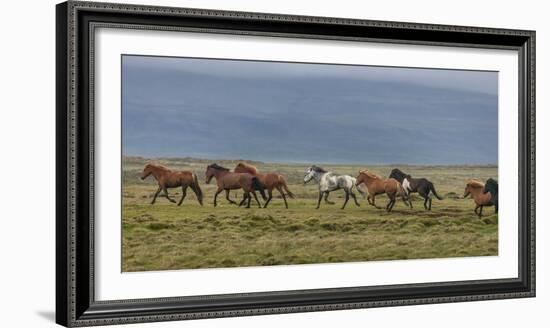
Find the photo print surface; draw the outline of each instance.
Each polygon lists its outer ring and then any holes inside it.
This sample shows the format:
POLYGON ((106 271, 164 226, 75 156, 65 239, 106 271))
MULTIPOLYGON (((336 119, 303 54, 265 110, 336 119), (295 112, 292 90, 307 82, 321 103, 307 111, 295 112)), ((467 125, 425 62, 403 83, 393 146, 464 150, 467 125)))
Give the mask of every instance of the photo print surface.
POLYGON ((196 58, 122 55, 122 272, 259 266, 485 256, 498 256, 498 72, 462 70, 196 58))

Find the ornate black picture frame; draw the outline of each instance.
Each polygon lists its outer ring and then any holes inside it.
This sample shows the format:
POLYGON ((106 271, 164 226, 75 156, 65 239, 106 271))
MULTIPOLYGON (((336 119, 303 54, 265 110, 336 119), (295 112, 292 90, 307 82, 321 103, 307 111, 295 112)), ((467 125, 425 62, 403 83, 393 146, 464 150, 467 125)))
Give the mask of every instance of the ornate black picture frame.
POLYGON ((299 312, 332 310, 527 297, 535 297, 535 32, 531 31, 332 18, 221 11, 70 1, 57 5, 56 56, 57 159, 56 180, 57 215, 56 242, 56 322, 65 326, 83 326, 299 312), (381 286, 361 286, 340 288, 179 297, 156 299, 130 299, 111 301, 97 301, 94 296, 94 213, 93 209, 94 189, 93 181, 94 171, 94 105, 90 90, 94 84, 93 73, 94 57, 93 46, 94 30, 99 26, 156 30, 209 32, 250 35, 372 42, 514 50, 518 53, 519 84, 519 160, 518 259, 519 277, 514 279, 495 279, 381 286))

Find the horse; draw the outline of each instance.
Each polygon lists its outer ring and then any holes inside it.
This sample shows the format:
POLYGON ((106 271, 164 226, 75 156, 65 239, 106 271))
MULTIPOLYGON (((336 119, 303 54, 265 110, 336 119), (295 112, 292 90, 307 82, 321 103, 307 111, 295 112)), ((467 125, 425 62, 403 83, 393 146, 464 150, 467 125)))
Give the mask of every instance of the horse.
POLYGON ((484 193, 485 185, 483 182, 473 179, 469 179, 465 187, 464 198, 471 195, 476 205, 474 211, 480 219, 482 215, 482 210, 484 206, 490 206, 494 205, 492 201, 493 196, 490 192, 484 193), (479 208, 479 213, 477 212, 479 208))
POLYGON ((485 186, 483 192, 485 193, 490 192, 492 197, 491 200, 495 207, 495 214, 498 213, 498 183, 495 179, 490 178, 486 181, 485 186))
POLYGON ((285 191, 290 198, 294 199, 295 197, 293 193, 289 189, 286 183, 285 179, 282 175, 275 173, 259 173, 255 167, 249 164, 243 162, 239 162, 234 169, 234 173, 248 173, 253 175, 257 177, 267 190, 268 197, 266 202, 264 205, 265 209, 269 203, 272 199, 273 195, 273 189, 277 189, 284 201, 285 206, 288 210, 287 198, 286 200, 285 191))
MULTIPOLYGON (((324 195, 325 203, 334 204, 328 200, 329 193, 336 190, 343 189, 345 193, 345 200, 341 209, 344 209, 349 199, 350 195, 354 200, 356 206, 360 206, 354 193, 352 192, 355 185, 355 178, 348 175, 337 175, 331 172, 329 172, 320 167, 313 165, 306 170, 306 174, 303 180, 305 184, 313 179, 319 184, 319 196, 316 209, 319 209, 321 201, 324 195)), ((358 188, 356 189, 363 195, 365 195, 363 191, 358 188)))
POLYGON ((235 173, 226 168, 222 167, 215 163, 214 163, 207 166, 205 175, 206 177, 206 184, 209 184, 212 178, 215 177, 217 184, 217 190, 214 196, 214 206, 217 206, 217 198, 218 194, 225 190, 226 192, 226 199, 233 204, 237 203, 229 198, 229 191, 236 189, 244 189, 244 195, 242 200, 238 206, 242 206, 248 199, 247 208, 250 208, 251 197, 249 193, 252 193, 260 209, 261 205, 254 191, 259 190, 264 200, 267 198, 264 191, 265 187, 258 178, 248 173, 235 173))
POLYGON ((164 191, 164 195, 170 202, 175 203, 175 200, 169 197, 167 188, 174 188, 182 186, 182 196, 178 204, 179 207, 186 196, 186 191, 189 186, 195 194, 200 205, 203 206, 203 194, 197 179, 197 175, 189 171, 173 171, 164 166, 156 164, 146 164, 140 176, 141 180, 145 180, 150 174, 158 181, 158 189, 154 195, 151 205, 155 203, 157 197, 162 190, 164 191))
POLYGON ((383 179, 366 169, 360 171, 356 179, 356 187, 363 183, 366 185, 368 191, 368 195, 367 199, 370 205, 379 208, 381 208, 375 205, 375 196, 384 193, 387 195, 390 200, 386 206, 386 209, 389 213, 393 208, 396 202, 396 196, 400 196, 403 200, 406 206, 413 207, 403 187, 399 182, 399 181, 393 178, 383 179), (406 203, 408 199, 409 203, 406 203))
POLYGON ((393 178, 401 183, 406 193, 412 208, 412 202, 410 199, 410 194, 414 192, 418 192, 423 199, 424 197, 424 208, 427 210, 431 210, 432 200, 430 196, 430 191, 437 199, 442 200, 443 198, 438 195, 432 182, 424 178, 420 178, 416 179, 405 173, 396 168, 390 172, 389 178, 393 178))

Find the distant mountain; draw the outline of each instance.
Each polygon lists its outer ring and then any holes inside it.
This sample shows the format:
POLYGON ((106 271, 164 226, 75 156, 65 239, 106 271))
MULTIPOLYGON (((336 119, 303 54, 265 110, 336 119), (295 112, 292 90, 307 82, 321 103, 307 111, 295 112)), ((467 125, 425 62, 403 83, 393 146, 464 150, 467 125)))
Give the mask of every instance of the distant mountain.
POLYGON ((204 74, 188 71, 130 67, 123 72, 123 154, 150 157, 244 158, 268 162, 455 164, 489 164, 498 162, 498 100, 496 95, 486 93, 424 85, 411 82, 384 80, 378 81, 340 77, 302 76, 251 78, 225 74, 217 76, 214 71, 204 74))

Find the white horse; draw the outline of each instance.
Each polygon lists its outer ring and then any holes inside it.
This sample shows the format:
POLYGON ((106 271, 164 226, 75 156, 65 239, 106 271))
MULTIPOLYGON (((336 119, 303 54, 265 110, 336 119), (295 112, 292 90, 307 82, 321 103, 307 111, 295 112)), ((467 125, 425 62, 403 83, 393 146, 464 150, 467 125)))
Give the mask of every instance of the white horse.
POLYGON ((304 185, 313 179, 319 184, 319 196, 316 209, 320 208, 320 202, 324 195, 325 203, 334 204, 328 200, 328 196, 331 191, 342 189, 345 191, 345 201, 342 207, 344 209, 351 195, 354 200, 356 205, 360 206, 353 191, 354 186, 364 197, 365 193, 362 190, 355 186, 356 180, 355 178, 348 175, 337 175, 327 171, 320 167, 313 165, 306 172, 304 179, 304 185))

